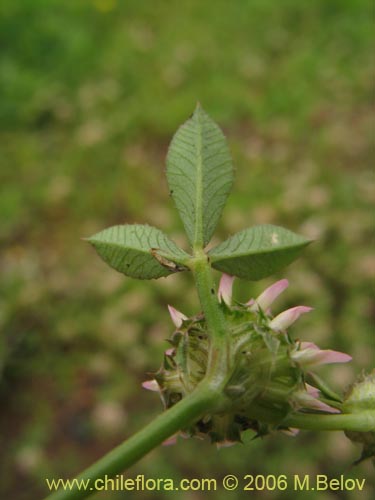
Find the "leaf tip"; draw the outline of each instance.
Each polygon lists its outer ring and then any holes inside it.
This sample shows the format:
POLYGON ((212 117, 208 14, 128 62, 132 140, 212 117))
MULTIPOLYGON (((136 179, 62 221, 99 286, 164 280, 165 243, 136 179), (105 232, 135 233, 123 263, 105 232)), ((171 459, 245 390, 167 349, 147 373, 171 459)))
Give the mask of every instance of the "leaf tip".
POLYGON ((206 114, 206 113, 203 108, 199 100, 198 102, 197 100, 196 105, 196 106, 192 115, 193 116, 197 117, 201 117, 201 116, 206 114))
POLYGON ((98 240, 94 237, 97 235, 95 235, 88 237, 84 237, 80 238, 82 242, 83 241, 84 241, 95 247, 95 246, 98 242, 98 240))

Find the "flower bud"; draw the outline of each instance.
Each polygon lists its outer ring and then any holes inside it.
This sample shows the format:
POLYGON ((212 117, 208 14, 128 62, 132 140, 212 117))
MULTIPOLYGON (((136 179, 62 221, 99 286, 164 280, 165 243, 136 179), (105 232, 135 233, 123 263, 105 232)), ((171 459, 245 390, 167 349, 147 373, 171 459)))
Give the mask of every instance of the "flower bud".
POLYGON ((188 319, 185 315, 173 307, 169 305, 168 304, 168 309, 172 320, 175 326, 178 328, 182 326, 183 321, 188 319))
MULTIPOLYGON (((343 411, 346 413, 355 413, 375 409, 375 369, 370 374, 360 376, 358 380, 347 392, 343 406, 343 411)), ((362 453, 360 457, 355 463, 356 464, 366 459, 371 457, 375 466, 375 428, 373 431, 363 432, 345 431, 346 436, 352 441, 362 444, 362 453)))

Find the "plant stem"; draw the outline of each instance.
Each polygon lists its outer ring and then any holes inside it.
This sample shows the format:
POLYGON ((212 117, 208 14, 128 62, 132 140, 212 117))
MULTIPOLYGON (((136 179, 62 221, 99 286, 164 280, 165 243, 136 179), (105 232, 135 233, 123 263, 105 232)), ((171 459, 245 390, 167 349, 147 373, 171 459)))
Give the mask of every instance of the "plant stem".
POLYGON ((229 347, 229 340, 227 336, 225 317, 219 305, 209 263, 206 255, 202 252, 196 252, 196 256, 191 267, 194 276, 200 302, 206 321, 210 336, 211 346, 206 375, 208 379, 212 380, 216 379, 218 386, 227 374, 227 370, 229 363, 228 351, 229 347))
POLYGON ((75 481, 75 488, 71 490, 62 488, 49 496, 45 500, 75 500, 86 497, 95 492, 95 480, 106 477, 113 477, 132 465, 165 440, 180 430, 188 427, 201 417, 205 413, 216 409, 220 400, 220 395, 203 383, 198 386, 196 390, 178 403, 157 417, 143 429, 115 448, 83 472, 76 478, 78 482, 82 480, 90 480, 90 487, 78 489, 75 481))
POLYGON ((315 430, 342 430, 362 432, 375 432, 375 410, 365 410, 357 413, 322 415, 296 414, 287 417, 282 423, 288 426, 302 429, 315 430))
POLYGON ((254 403, 249 411, 249 415, 255 420, 266 422, 278 426, 298 428, 304 430, 312 430, 327 431, 329 430, 338 431, 375 432, 375 410, 366 410, 356 413, 325 414, 299 413, 290 414, 284 417, 273 409, 261 407, 254 403))
POLYGON ((219 306, 209 264, 206 256, 201 250, 197 250, 191 266, 196 282, 200 301, 211 336, 211 345, 209 362, 205 379, 194 392, 160 415, 144 428, 126 441, 111 451, 78 476, 76 482, 89 480, 90 487, 77 489, 77 482, 74 489, 61 489, 49 496, 47 500, 75 500, 86 497, 95 492, 95 480, 107 477, 112 477, 128 468, 169 437, 180 430, 189 427, 204 414, 215 411, 224 404, 225 398, 220 390, 228 361, 227 354, 227 342, 224 316, 219 306))

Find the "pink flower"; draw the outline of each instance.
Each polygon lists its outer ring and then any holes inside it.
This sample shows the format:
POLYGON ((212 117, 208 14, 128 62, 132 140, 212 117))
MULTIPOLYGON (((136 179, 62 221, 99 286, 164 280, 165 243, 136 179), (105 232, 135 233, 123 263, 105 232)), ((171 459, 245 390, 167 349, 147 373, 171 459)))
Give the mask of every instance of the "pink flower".
POLYGON ((154 379, 150 380, 148 380, 143 382, 142 385, 143 388, 154 392, 160 392, 160 389, 158 384, 156 380, 154 379))
POLYGON ((309 384, 305 384, 306 390, 299 391, 293 395, 294 402, 296 403, 298 407, 303 408, 316 410, 323 411, 330 413, 341 413, 338 409, 332 407, 323 402, 318 399, 319 395, 319 390, 309 384))
POLYGON ((185 315, 173 307, 169 305, 168 304, 168 309, 172 320, 176 328, 180 328, 182 325, 183 321, 189 319, 185 315))
POLYGON ((281 331, 286 329, 298 319, 300 315, 311 311, 312 309, 311 307, 303 306, 296 306, 285 311, 276 316, 269 324, 270 328, 277 331, 281 331))
POLYGON ((283 279, 276 282, 261 293, 255 300, 251 299, 247 304, 250 308, 250 310, 255 312, 259 310, 259 308, 266 312, 277 297, 287 288, 289 284, 287 279, 283 279))
POLYGON ((175 434, 168 438, 164 441, 163 440, 162 446, 168 446, 175 445, 177 442, 177 434, 175 434))
POLYGON ((332 363, 343 363, 351 361, 352 357, 348 354, 336 351, 330 350, 322 350, 317 346, 313 343, 309 342, 300 342, 300 349, 296 350, 291 353, 291 358, 296 362, 305 367, 308 366, 325 364, 332 363))
POLYGON ((235 278, 235 277, 224 273, 221 278, 218 291, 218 298, 220 302, 224 302, 225 303, 229 306, 231 305, 232 293, 233 282, 235 278))

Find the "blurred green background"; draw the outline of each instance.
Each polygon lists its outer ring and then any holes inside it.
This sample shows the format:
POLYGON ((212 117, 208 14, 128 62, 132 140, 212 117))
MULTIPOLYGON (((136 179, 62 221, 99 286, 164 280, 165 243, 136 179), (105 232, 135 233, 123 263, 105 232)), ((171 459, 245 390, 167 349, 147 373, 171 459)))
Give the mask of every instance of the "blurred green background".
MULTIPOLYGON (((40 499, 46 494, 45 477, 71 477, 141 427, 162 410, 157 396, 140 389, 147 372, 157 371, 172 327, 165 307, 169 303, 191 315, 200 308, 188 273, 147 283, 133 281, 106 267, 82 238, 113 224, 134 222, 156 224, 185 246, 182 226, 170 200, 164 174, 165 156, 172 134, 200 102, 226 132, 236 167, 236 182, 217 233, 216 240, 255 223, 275 223, 317 240, 299 261, 279 275, 259 283, 236 282, 236 299, 248 300, 277 278, 288 277, 291 286, 278 301, 276 310, 302 303, 316 308, 290 330, 296 337, 353 354, 351 366, 335 366, 321 369, 337 390, 344 390, 358 372, 374 367, 374 309, 371 305, 371 287, 375 273, 373 217, 375 190, 370 164, 374 124, 371 89, 373 78, 373 12, 370 0, 324 0, 180 1, 98 0, 72 1, 44 0, 3 0, 0 5, 0 268, 0 406, 0 498, 17 500, 40 499)), ((295 439, 280 434, 252 441, 251 431, 243 444, 220 450, 206 442, 181 440, 175 447, 159 447, 130 470, 126 476, 220 478, 227 474, 311 474, 367 478, 369 488, 361 495, 356 492, 287 493, 297 499, 370 499, 371 464, 351 465, 361 452, 341 433, 302 432, 295 439)), ((173 494, 179 500, 248 498, 249 492, 224 492, 173 494)), ((128 493, 126 498, 166 499, 168 492, 128 493)), ((113 500, 125 498, 125 494, 108 492, 95 498, 113 500)), ((285 493, 263 491, 262 498, 284 499, 285 493)))

